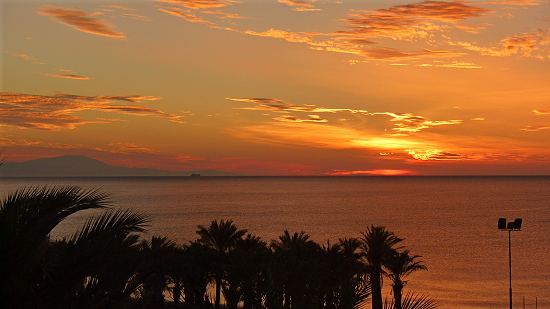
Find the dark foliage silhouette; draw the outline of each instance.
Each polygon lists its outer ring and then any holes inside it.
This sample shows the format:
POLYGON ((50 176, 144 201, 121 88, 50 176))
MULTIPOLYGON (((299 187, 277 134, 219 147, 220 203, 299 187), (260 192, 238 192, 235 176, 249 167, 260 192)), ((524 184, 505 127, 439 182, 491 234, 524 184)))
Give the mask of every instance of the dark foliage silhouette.
POLYGON ((147 216, 128 210, 111 208, 107 195, 95 190, 86 190, 76 187, 38 187, 19 190, 6 196, 0 205, 0 308, 144 308, 157 309, 166 307, 165 295, 172 295, 171 308, 202 309, 221 308, 222 296, 227 309, 359 309, 371 296, 373 309, 434 309, 438 303, 424 294, 407 293, 402 296, 407 277, 416 271, 427 269, 418 255, 414 255, 398 246, 403 240, 382 226, 370 226, 359 238, 344 238, 333 244, 320 245, 309 238, 305 232, 293 233, 286 231, 277 239, 268 244, 260 238, 240 229, 230 220, 214 220, 207 226, 198 225, 197 239, 181 246, 164 237, 154 236, 146 240, 142 237, 149 220, 147 216), (61 239, 50 239, 50 233, 61 221, 78 211, 95 209, 95 213, 71 236, 61 239), (382 279, 385 275, 391 280, 393 299, 382 302, 382 279), (209 296, 209 290, 213 285, 215 292, 213 303, 209 296))

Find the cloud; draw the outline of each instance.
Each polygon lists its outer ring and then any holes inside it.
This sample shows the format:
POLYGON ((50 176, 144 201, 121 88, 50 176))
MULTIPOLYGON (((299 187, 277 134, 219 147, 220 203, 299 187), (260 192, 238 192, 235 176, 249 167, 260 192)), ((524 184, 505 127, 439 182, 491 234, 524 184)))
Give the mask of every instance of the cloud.
POLYGON ((205 14, 209 14, 218 15, 218 18, 223 19, 253 19, 249 17, 245 17, 235 13, 226 13, 220 10, 215 10, 217 11, 202 11, 201 13, 205 14))
POLYGON ((90 14, 82 10, 74 8, 70 8, 68 9, 61 6, 45 5, 38 11, 39 14, 49 16, 56 21, 69 26, 77 30, 97 35, 121 39, 126 38, 124 33, 112 30, 113 26, 102 20, 91 17, 97 14, 90 14))
POLYGON ((278 0, 279 3, 282 3, 292 7, 294 11, 318 11, 321 9, 316 9, 313 4, 309 3, 310 2, 314 2, 317 0, 311 0, 308 2, 301 0, 278 0))
POLYGON ((117 9, 128 11, 137 11, 137 9, 125 7, 120 5, 102 5, 102 7, 117 9))
POLYGON ((392 129, 399 133, 410 133, 415 132, 435 126, 460 124, 463 122, 460 120, 436 121, 427 120, 423 117, 413 115, 409 113, 403 114, 399 114, 387 112, 379 112, 377 113, 371 113, 371 115, 387 115, 392 117, 391 121, 399 123, 395 124, 396 128, 392 129))
POLYGON ((445 58, 458 57, 466 54, 460 53, 450 51, 438 50, 429 50, 425 49, 420 51, 414 52, 407 52, 398 50, 391 48, 383 48, 379 49, 372 49, 364 50, 360 53, 370 58, 380 60, 404 60, 417 59, 422 57, 435 58, 445 58))
POLYGON ((149 17, 137 14, 122 13, 121 16, 129 18, 136 20, 148 22, 152 21, 153 20, 149 17))
POLYGON ((18 53, 14 53, 7 51, 6 52, 16 57, 19 57, 25 59, 25 60, 34 62, 37 64, 44 64, 46 63, 41 62, 34 57, 26 54, 18 53))
POLYGON ((431 161, 452 160, 463 160, 472 159, 465 155, 447 152, 440 150, 409 150, 408 152, 414 159, 424 161, 431 161))
POLYGON ((550 126, 528 126, 525 128, 519 130, 526 131, 537 131, 550 129, 550 126))
POLYGON ((86 77, 70 74, 47 74, 43 73, 43 75, 53 77, 69 79, 82 80, 89 80, 92 78, 86 77))
POLYGON ((40 73, 43 75, 53 77, 69 79, 82 80, 90 80, 91 78, 78 75, 76 72, 70 70, 62 69, 58 69, 57 71, 63 72, 66 74, 52 74, 40 73))
POLYGON ((533 57, 541 59, 546 59, 550 57, 549 50, 545 46, 550 44, 550 36, 548 35, 548 31, 539 30, 536 32, 524 33, 506 37, 498 43, 499 47, 483 47, 467 42, 448 42, 448 44, 453 45, 460 46, 468 50, 475 51, 482 55, 490 56, 503 57, 518 55, 522 57, 533 57))
POLYGON ((299 33, 289 32, 281 30, 271 29, 263 32, 257 32, 249 30, 244 31, 243 33, 246 34, 257 36, 276 38, 284 39, 285 41, 303 43, 313 44, 313 37, 299 33))
POLYGON ((215 24, 209 21, 208 21, 201 17, 194 14, 187 13, 179 11, 174 10, 170 10, 162 8, 159 8, 160 11, 167 13, 174 16, 180 17, 190 22, 194 23, 198 23, 215 24))
POLYGON ((246 107, 236 108, 234 109, 251 110, 256 110, 282 112, 289 112, 296 111, 300 112, 323 113, 323 112, 330 113, 343 112, 368 114, 369 112, 365 110, 343 109, 329 108, 319 107, 315 107, 315 105, 309 104, 302 106, 297 106, 286 102, 282 100, 265 98, 225 98, 229 100, 245 102, 256 103, 260 105, 252 107, 246 107))
POLYGON ((270 124, 242 127, 232 132, 236 137, 252 142, 278 145, 282 144, 329 149, 335 149, 358 150, 368 156, 376 155, 386 160, 399 160, 403 161, 412 160, 412 162, 423 161, 479 160, 482 156, 461 154, 450 150, 445 150, 446 146, 440 142, 435 142, 434 139, 417 138, 409 136, 398 136, 382 135, 363 129, 356 129, 331 125, 325 125, 321 126, 309 123, 296 123, 279 122, 270 124))
POLYGON ((154 0, 154 1, 167 3, 176 4, 192 9, 203 9, 220 8, 237 3, 241 3, 240 1, 228 0, 154 0))
POLYGON ((426 19, 437 20, 447 22, 462 21, 469 18, 482 16, 491 11, 491 10, 468 5, 464 2, 460 1, 453 1, 449 2, 445 1, 423 1, 423 2, 412 4, 395 6, 389 9, 382 9, 373 11, 388 16, 404 16, 417 19, 426 19))
POLYGON ((483 16, 491 10, 468 5, 460 1, 447 2, 443 1, 425 1, 419 3, 404 5, 394 6, 388 9, 381 9, 373 11, 361 11, 351 14, 352 18, 343 20, 350 25, 350 31, 339 31, 339 33, 369 38, 384 37, 396 39, 426 38, 436 30, 442 29, 432 22, 436 21, 457 26, 457 22, 465 20, 469 18, 483 16))
POLYGON ((141 147, 131 143, 110 143, 109 146, 113 146, 118 148, 119 149, 112 152, 119 153, 141 153, 156 154, 160 153, 158 151, 150 148, 141 147))
POLYGON ((534 113, 538 115, 550 115, 550 110, 533 110, 534 113))
POLYGON ((159 100, 160 98, 149 96, 132 95, 122 96, 109 96, 101 95, 92 97, 64 94, 59 94, 52 96, 46 96, 1 92, 0 111, 3 121, 0 125, 28 129, 48 130, 55 131, 63 129, 72 129, 79 125, 90 123, 102 123, 111 122, 105 119, 87 120, 74 116, 73 114, 81 111, 90 110, 112 112, 137 116, 166 118, 174 122, 181 122, 182 116, 167 113, 141 105, 115 105, 114 102, 119 101, 124 101, 130 103, 139 103, 143 101, 159 100))
MULTIPOLYGON (((234 98, 225 98, 234 101, 248 102, 258 104, 257 106, 249 107, 237 107, 233 109, 267 111, 287 113, 292 112, 321 113, 340 113, 342 112, 354 114, 359 114, 369 116, 377 116, 379 115, 391 117, 390 121, 395 122, 393 130, 398 134, 408 134, 416 132, 436 126, 461 124, 462 120, 452 120, 438 121, 428 120, 423 117, 406 113, 380 112, 370 112, 366 110, 362 110, 339 108, 333 108, 317 107, 311 104, 300 106, 287 103, 282 100, 265 98, 244 98, 240 99, 234 98)), ((288 122, 327 122, 329 121, 318 116, 309 115, 308 120, 293 116, 287 116, 272 118, 277 121, 288 122)))
POLYGON ((305 119, 294 116, 282 116, 273 118, 273 120, 284 122, 314 122, 321 123, 328 122, 328 120, 324 119, 317 115, 308 115, 308 118, 305 119))
POLYGON ((507 5, 511 5, 528 6, 532 6, 539 5, 538 0, 506 0, 502 1, 491 1, 483 2, 487 4, 507 5))

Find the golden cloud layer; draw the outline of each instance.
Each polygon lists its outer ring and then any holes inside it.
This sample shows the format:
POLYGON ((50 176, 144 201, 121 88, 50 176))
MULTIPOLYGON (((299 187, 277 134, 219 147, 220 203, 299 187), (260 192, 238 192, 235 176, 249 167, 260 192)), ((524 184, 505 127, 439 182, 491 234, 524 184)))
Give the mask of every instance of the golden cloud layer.
POLYGON ((74 8, 70 8, 68 9, 61 6, 51 5, 44 5, 38 12, 39 14, 49 16, 58 22, 72 27, 77 30, 97 35, 121 39, 125 39, 125 33, 114 31, 113 26, 102 20, 92 17, 98 14, 90 14, 82 10, 74 8))
POLYGON ((181 116, 167 113, 141 105, 115 105, 114 102, 119 101, 124 101, 130 103, 137 103, 144 101, 159 100, 160 98, 149 96, 132 95, 122 96, 108 96, 102 95, 93 97, 64 94, 59 94, 52 96, 30 95, 26 94, 1 92, 0 95, 0 114, 3 120, 1 126, 6 126, 44 130, 49 130, 72 129, 79 125, 90 123, 102 123, 111 122, 105 119, 85 120, 73 115, 74 113, 87 110, 114 112, 136 116, 157 117, 166 118, 174 122, 181 122, 181 116))
MULTIPOLYGON (((302 106, 298 106, 284 102, 283 100, 264 98, 225 98, 229 100, 259 104, 257 106, 247 107, 237 107, 234 109, 265 111, 270 111, 284 113, 296 112, 317 113, 341 113, 341 112, 371 116, 383 115, 391 117, 390 121, 395 122, 393 130, 398 134, 407 134, 416 132, 436 126, 461 124, 462 120, 431 121, 419 116, 413 115, 409 113, 377 112, 370 112, 366 110, 316 107, 310 104, 302 106)), ((329 121, 317 115, 310 115, 306 119, 294 116, 290 116, 274 117, 273 120, 284 122, 313 122, 324 123, 329 121)))
MULTIPOLYGON (((190 22, 208 24, 209 27, 227 31, 231 31, 249 35, 281 39, 289 42, 307 44, 311 49, 325 51, 352 54, 364 57, 369 60, 388 61, 408 61, 427 58, 428 59, 438 58, 447 59, 461 57, 468 53, 433 47, 445 43, 484 55, 497 56, 516 55, 544 59, 549 58, 548 49, 540 46, 550 45, 550 39, 545 31, 510 36, 503 39, 498 44, 503 48, 487 47, 480 47, 468 42, 455 42, 447 35, 451 29, 458 29, 477 34, 489 24, 465 25, 461 23, 470 19, 487 15, 494 11, 463 1, 425 1, 370 11, 362 10, 352 10, 347 19, 341 19, 348 24, 348 29, 326 33, 304 32, 276 29, 272 28, 266 31, 242 30, 219 25, 207 20, 198 14, 216 14, 220 18, 247 18, 234 14, 228 14, 221 11, 199 11, 208 8, 223 8, 238 1, 192 0, 155 0, 155 1, 181 5, 180 7, 162 8, 160 10, 169 14, 181 17, 190 22), (421 40, 425 43, 426 49, 408 50, 402 47, 371 47, 375 44, 383 44, 383 39, 414 42, 421 40), (434 39, 437 32, 445 33, 444 37, 449 41, 438 42, 434 39), (316 37, 329 37, 317 41, 316 37), (538 50, 539 54, 533 55, 533 50, 538 50), (182 11, 181 7, 189 9, 188 11, 182 11), (192 13, 191 8, 199 13, 192 13)), ((470 62, 445 61, 447 63, 425 63, 420 66, 472 69, 479 69, 484 67, 470 62)), ((314 10, 314 0, 278 0, 278 2, 291 6, 295 10, 314 10)), ((480 4, 538 5, 538 0, 510 0, 498 2, 480 2, 480 4)))

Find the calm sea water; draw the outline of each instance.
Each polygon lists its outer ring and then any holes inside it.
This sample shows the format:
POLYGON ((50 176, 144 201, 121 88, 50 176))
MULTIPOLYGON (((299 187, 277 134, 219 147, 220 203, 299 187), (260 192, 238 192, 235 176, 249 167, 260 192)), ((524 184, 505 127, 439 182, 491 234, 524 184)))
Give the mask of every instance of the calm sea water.
MULTIPOLYGON (((439 301, 441 308, 469 309, 478 308, 508 308, 508 233, 497 230, 497 218, 523 218, 522 231, 512 232, 514 308, 534 308, 537 299, 539 308, 550 308, 550 177, 537 177, 192 177, 76 178, 0 179, 0 188, 2 195, 17 188, 34 185, 78 185, 88 188, 98 188, 111 194, 115 207, 131 208, 149 215, 153 218, 148 234, 166 236, 180 243, 196 239, 197 224, 208 225, 212 219, 232 219, 240 229, 246 229, 267 241, 277 239, 286 228, 291 232, 305 231, 314 240, 320 243, 334 242, 343 237, 358 237, 370 224, 383 225, 405 239, 404 244, 413 254, 420 255, 430 271, 416 273, 409 277, 406 289, 428 294, 439 301)), ((68 220, 54 233, 59 236, 68 235, 78 227, 89 213, 83 212, 68 220)), ((385 283, 385 293, 389 294, 389 283, 385 283)))

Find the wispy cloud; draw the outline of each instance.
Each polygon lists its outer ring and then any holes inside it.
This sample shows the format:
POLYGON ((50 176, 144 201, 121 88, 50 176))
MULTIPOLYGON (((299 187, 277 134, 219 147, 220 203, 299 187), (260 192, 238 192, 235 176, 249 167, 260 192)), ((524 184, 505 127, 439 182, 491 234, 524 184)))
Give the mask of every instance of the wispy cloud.
POLYGON ((550 115, 550 110, 533 110, 533 112, 537 115, 550 115))
POLYGON ((405 60, 423 58, 447 58, 458 57, 466 54, 456 52, 441 50, 429 50, 425 49, 420 51, 414 52, 409 52, 395 49, 391 48, 382 48, 380 49, 375 49, 363 50, 361 53, 372 59, 385 60, 405 60))
POLYGON ((321 9, 316 9, 312 3, 316 2, 316 0, 305 1, 301 0, 278 0, 279 3, 282 3, 291 6, 294 11, 318 11, 321 9))
MULTIPOLYGON (((247 110, 268 111, 287 113, 294 112, 317 113, 344 113, 359 114, 369 116, 391 116, 390 121, 394 123, 393 131, 400 135, 413 133, 436 126, 461 124, 463 120, 450 120, 440 121, 428 120, 421 116, 415 115, 408 113, 378 112, 373 112, 366 110, 339 108, 333 108, 317 107, 311 104, 300 106, 287 103, 282 100, 265 98, 226 98, 230 100, 253 103, 259 104, 257 106, 247 107, 235 107, 235 109, 247 110)), ((285 122, 328 122, 328 120, 324 119, 317 115, 309 115, 306 119, 294 116, 290 116, 274 117, 273 120, 285 122)))
POLYGON ((203 14, 209 14, 216 15, 221 19, 254 19, 250 17, 245 17, 240 15, 236 13, 227 13, 220 10, 217 10, 213 11, 202 11, 203 14))
POLYGON ((425 38, 435 31, 440 30, 441 26, 434 24, 435 21, 457 26, 457 22, 463 21, 469 18, 482 16, 491 11, 488 9, 472 6, 460 1, 444 2, 446 1, 425 1, 416 4, 402 5, 392 7, 388 9, 381 9, 373 11, 361 11, 351 14, 352 18, 343 20, 350 24, 350 30, 344 31, 339 31, 339 33, 346 34, 369 39, 370 38, 386 37, 396 39, 400 39, 425 38))
POLYGON ((308 115, 308 118, 300 118, 295 116, 291 116, 285 115, 286 116, 281 116, 273 118, 273 120, 284 122, 314 122, 321 123, 328 122, 328 120, 324 119, 317 115, 308 115))
POLYGON ((113 146, 119 149, 113 151, 113 152, 118 153, 122 153, 126 154, 131 153, 140 153, 157 154, 160 152, 159 151, 149 148, 137 146, 136 144, 128 143, 110 143, 109 146, 113 146))
POLYGON ((211 22, 206 20, 202 17, 194 14, 188 13, 182 11, 165 9, 166 8, 159 8, 160 11, 167 13, 174 16, 180 17, 190 22, 194 23, 198 23, 215 24, 211 22))
POLYGON ((137 11, 137 9, 127 7, 120 5, 104 5, 101 7, 113 9, 118 9, 128 11, 137 11))
POLYGON ((513 35, 500 40, 497 46, 487 47, 477 46, 476 44, 468 42, 448 42, 448 44, 460 46, 468 50, 474 51, 482 55, 488 56, 505 57, 515 55, 523 57, 532 57, 542 59, 550 59, 550 54, 549 50, 546 46, 550 44, 549 30, 544 31, 539 29, 537 32, 533 32, 513 35))
POLYGON ((56 21, 69 26, 77 30, 92 34, 120 39, 124 39, 126 37, 124 33, 113 30, 114 26, 111 25, 103 20, 95 18, 98 13, 91 14, 76 8, 66 8, 56 5, 43 5, 38 12, 41 15, 49 16, 56 21))
POLYGON ((70 70, 60 69, 56 70, 64 73, 66 74, 52 74, 40 73, 43 75, 53 77, 69 79, 82 80, 88 80, 92 79, 90 77, 86 77, 79 75, 75 72, 70 70))
POLYGON ((550 129, 550 126, 527 126, 524 128, 519 130, 526 131, 533 131, 533 132, 537 131, 550 129))
POLYGON ((483 3, 489 4, 508 5, 528 6, 540 5, 539 4, 540 0, 505 0, 501 1, 487 1, 483 3))
POLYGON ((4 92, 0 94, 0 111, 3 121, 1 126, 8 126, 22 128, 45 130, 51 130, 72 129, 79 125, 90 123, 105 123, 110 121, 105 119, 85 120, 72 114, 82 111, 89 110, 112 112, 137 116, 154 117, 166 118, 174 122, 181 122, 182 116, 167 113, 141 105, 117 105, 112 103, 119 101, 124 101, 128 103, 139 103, 143 101, 152 101, 162 99, 157 97, 136 95, 118 96, 108 96, 102 95, 93 97, 64 94, 59 94, 51 96, 46 96, 4 92))
POLYGON ((167 3, 176 4, 192 9, 202 9, 221 8, 237 3, 241 3, 240 1, 228 0, 154 0, 154 1, 167 3))
POLYGON ((152 21, 153 20, 149 17, 138 14, 122 13, 121 16, 123 17, 130 18, 136 20, 148 22, 152 21))
POLYGON ((32 56, 25 54, 19 53, 15 53, 8 51, 5 52, 8 53, 12 55, 13 56, 17 57, 22 58, 28 61, 31 61, 37 64, 45 64, 33 56, 32 56))
POLYGON ((69 79, 82 80, 89 80, 92 78, 71 74, 50 74, 42 73, 42 75, 53 77, 69 79))

